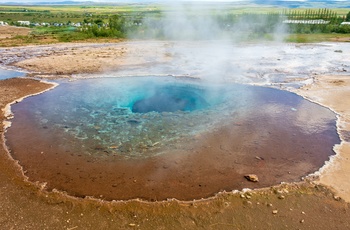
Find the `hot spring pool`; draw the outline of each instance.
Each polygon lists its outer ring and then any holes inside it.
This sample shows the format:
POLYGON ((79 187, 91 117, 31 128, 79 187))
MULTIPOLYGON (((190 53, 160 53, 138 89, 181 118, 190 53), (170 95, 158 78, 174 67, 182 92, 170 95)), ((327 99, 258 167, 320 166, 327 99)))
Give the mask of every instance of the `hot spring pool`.
POLYGON ((199 80, 153 77, 129 77, 127 78, 105 78, 82 80, 71 82, 63 82, 55 89, 40 95, 28 98, 11 107, 15 116, 12 126, 6 132, 7 143, 14 158, 19 161, 31 181, 47 182, 47 189, 59 189, 76 196, 92 196, 109 200, 140 198, 148 200, 161 200, 169 198, 176 198, 186 200, 211 196, 218 191, 269 186, 284 181, 294 181, 319 169, 333 152, 332 147, 340 141, 336 131, 335 116, 330 110, 312 103, 294 94, 274 89, 233 84, 216 84, 199 80), (257 183, 247 182, 243 176, 248 173, 257 174, 261 180, 257 183))
POLYGON ((0 68, 0 80, 8 79, 10 78, 21 77, 25 75, 24 73, 16 71, 8 70, 7 70, 0 68))

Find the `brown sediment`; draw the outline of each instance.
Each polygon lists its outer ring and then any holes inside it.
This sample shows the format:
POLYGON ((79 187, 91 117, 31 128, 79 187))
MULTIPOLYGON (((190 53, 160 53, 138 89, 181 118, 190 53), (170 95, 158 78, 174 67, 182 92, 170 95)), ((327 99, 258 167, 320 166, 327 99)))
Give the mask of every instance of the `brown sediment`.
POLYGON ((338 141, 334 127, 321 127, 325 131, 310 134, 307 127, 310 122, 308 118, 312 116, 314 120, 321 119, 331 120, 335 118, 331 112, 321 107, 305 101, 298 106, 298 112, 290 110, 288 106, 282 117, 275 114, 276 107, 269 109, 263 104, 254 106, 254 112, 245 112, 243 116, 238 114, 225 121, 221 126, 197 136, 178 140, 177 143, 161 147, 162 154, 146 158, 126 159, 122 156, 126 153, 111 151, 106 147, 100 146, 93 140, 81 142, 75 138, 62 134, 50 124, 37 125, 34 118, 27 113, 25 107, 15 114, 14 123, 7 133, 8 143, 13 157, 20 162, 31 181, 46 182, 47 189, 57 189, 79 197, 91 196, 108 200, 126 200, 138 198, 149 200, 165 200, 169 198, 175 198, 181 200, 190 200, 210 197, 223 190, 229 191, 246 188, 261 188, 285 182, 299 181, 301 177, 318 170, 332 153, 332 145, 338 141), (251 172, 259 175, 260 183, 251 183, 243 177, 251 172), (300 129, 299 125, 304 125, 304 129, 300 129), (303 118, 306 110, 308 115, 303 118), (89 147, 85 150, 82 146, 89 147))
MULTIPOLYGON (((163 202, 147 203, 138 201, 120 202, 106 202, 88 199, 74 199, 57 192, 44 192, 39 187, 26 183, 15 162, 9 158, 4 149, 0 148, 0 203, 0 214, 1 229, 97 229, 102 227, 106 229, 124 229, 137 227, 143 229, 196 229, 200 228, 211 229, 251 229, 257 226, 268 229, 274 229, 289 228, 322 229, 326 227, 336 226, 340 229, 346 229, 350 226, 349 205, 334 196, 327 188, 303 182, 303 183, 278 186, 253 192, 231 193, 224 193, 208 200, 193 202, 180 202, 173 200, 163 202), (273 210, 278 210, 278 214, 273 214, 273 210)), ((27 94, 34 93, 44 90, 52 86, 40 82, 26 79, 11 79, 4 81, 0 81, 0 92, 7 92, 0 97, 2 109, 7 104, 27 94)))
POLYGON ((10 104, 19 102, 25 97, 43 92, 52 88, 52 84, 36 81, 38 80, 13 78, 14 79, 8 79, 0 81, 0 104, 1 112, 0 123, 1 121, 0 133, 2 142, 1 155, 1 161, 0 159, 2 169, 13 168, 14 165, 18 173, 17 168, 18 165, 14 163, 13 159, 7 153, 6 148, 4 144, 4 134, 5 130, 10 124, 9 118, 11 118, 10 104))

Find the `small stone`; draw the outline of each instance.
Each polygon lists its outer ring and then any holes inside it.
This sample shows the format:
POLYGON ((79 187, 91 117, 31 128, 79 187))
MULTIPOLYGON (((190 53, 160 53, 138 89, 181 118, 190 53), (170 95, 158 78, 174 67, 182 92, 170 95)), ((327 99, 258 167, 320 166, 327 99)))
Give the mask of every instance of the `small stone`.
POLYGON ((253 174, 249 174, 244 176, 248 181, 254 182, 258 182, 259 180, 257 175, 253 174))
POLYGON ((340 201, 342 199, 338 196, 334 196, 334 198, 336 201, 340 201))
POLYGON ((278 210, 273 210, 272 212, 273 214, 277 214, 278 212, 278 210))
POLYGON ((251 199, 251 196, 247 195, 246 196, 247 199, 251 199))
POLYGON ((243 194, 240 195, 241 198, 245 198, 245 195, 243 194))
POLYGON ((305 215, 305 212, 303 211, 302 210, 301 214, 305 215))
POLYGON ((281 199, 285 199, 285 196, 281 195, 277 198, 281 199))
POLYGON ((274 206, 270 203, 266 205, 269 207, 271 207, 274 206))
POLYGON ((131 227, 135 227, 137 225, 133 223, 130 223, 129 226, 131 227))
POLYGON ((136 119, 130 119, 126 121, 130 124, 138 124, 142 122, 136 119))
POLYGON ((303 219, 299 221, 301 222, 299 223, 304 223, 305 220, 303 219))
POLYGON ((132 152, 133 148, 131 144, 129 143, 126 143, 122 144, 122 145, 118 147, 118 150, 121 152, 132 152))
POLYGON ((243 204, 247 206, 251 206, 252 204, 252 202, 250 201, 245 200, 244 199, 243 204))
POLYGON ((244 193, 249 196, 252 196, 252 194, 253 193, 249 192, 244 193))

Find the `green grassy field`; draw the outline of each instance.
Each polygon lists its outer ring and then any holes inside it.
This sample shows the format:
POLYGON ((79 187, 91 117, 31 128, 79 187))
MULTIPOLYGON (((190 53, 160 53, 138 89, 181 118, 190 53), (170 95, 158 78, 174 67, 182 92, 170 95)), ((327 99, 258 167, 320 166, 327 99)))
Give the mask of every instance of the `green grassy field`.
MULTIPOLYGON (((187 17, 200 17, 213 16, 220 20, 221 25, 231 24, 238 20, 241 14, 246 19, 247 15, 269 15, 273 14, 278 15, 287 10, 296 14, 301 15, 309 10, 304 8, 293 9, 289 9, 273 7, 265 7, 253 5, 249 5, 241 6, 227 3, 223 5, 204 4, 200 6, 200 10, 192 5, 188 5, 173 7, 162 5, 131 4, 127 5, 98 5, 94 6, 90 5, 78 6, 79 5, 41 6, 0 6, 0 21, 8 22, 11 25, 18 25, 17 21, 29 21, 33 23, 50 23, 51 26, 32 26, 32 32, 29 36, 25 36, 13 38, 13 42, 9 42, 8 44, 22 43, 26 44, 39 43, 66 42, 90 40, 104 41, 122 38, 131 30, 141 35, 145 30, 154 29, 142 24, 142 26, 134 26, 136 22, 141 23, 145 18, 153 20, 154 23, 161 18, 164 12, 177 16, 178 12, 183 11, 187 11, 187 17), (119 16, 125 19, 123 22, 127 27, 128 32, 118 32, 110 33, 106 26, 115 15, 119 16), (80 27, 74 27, 73 23, 79 23, 86 26, 80 27), (52 26, 55 23, 64 24, 58 27, 52 26), (228 19, 232 21, 224 21, 228 19)), ((338 38, 350 37, 349 33, 345 34, 322 31, 314 30, 310 28, 303 29, 301 33, 294 29, 286 39, 287 42, 315 42, 335 40, 338 38)), ((246 37, 255 42, 257 39, 270 40, 272 30, 265 32, 264 25, 259 28, 264 30, 263 35, 260 31, 246 37)), ((335 8, 330 10, 340 19, 344 18, 349 13, 350 9, 344 8, 335 8)), ((156 35, 155 39, 162 39, 162 35, 158 37, 156 35)), ((153 34, 161 34, 158 30, 153 34)), ((317 11, 320 9, 312 9, 311 10, 317 11)))

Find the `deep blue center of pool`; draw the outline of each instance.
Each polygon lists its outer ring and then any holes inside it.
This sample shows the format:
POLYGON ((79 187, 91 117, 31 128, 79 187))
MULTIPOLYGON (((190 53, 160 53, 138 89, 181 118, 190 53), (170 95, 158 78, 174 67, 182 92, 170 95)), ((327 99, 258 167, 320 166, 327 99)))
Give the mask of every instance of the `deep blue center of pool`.
POLYGON ((203 98, 205 91, 195 88, 190 85, 187 86, 162 86, 156 89, 154 93, 150 97, 146 97, 136 101, 132 106, 132 112, 137 113, 160 112, 192 111, 207 108, 210 104, 203 98))

